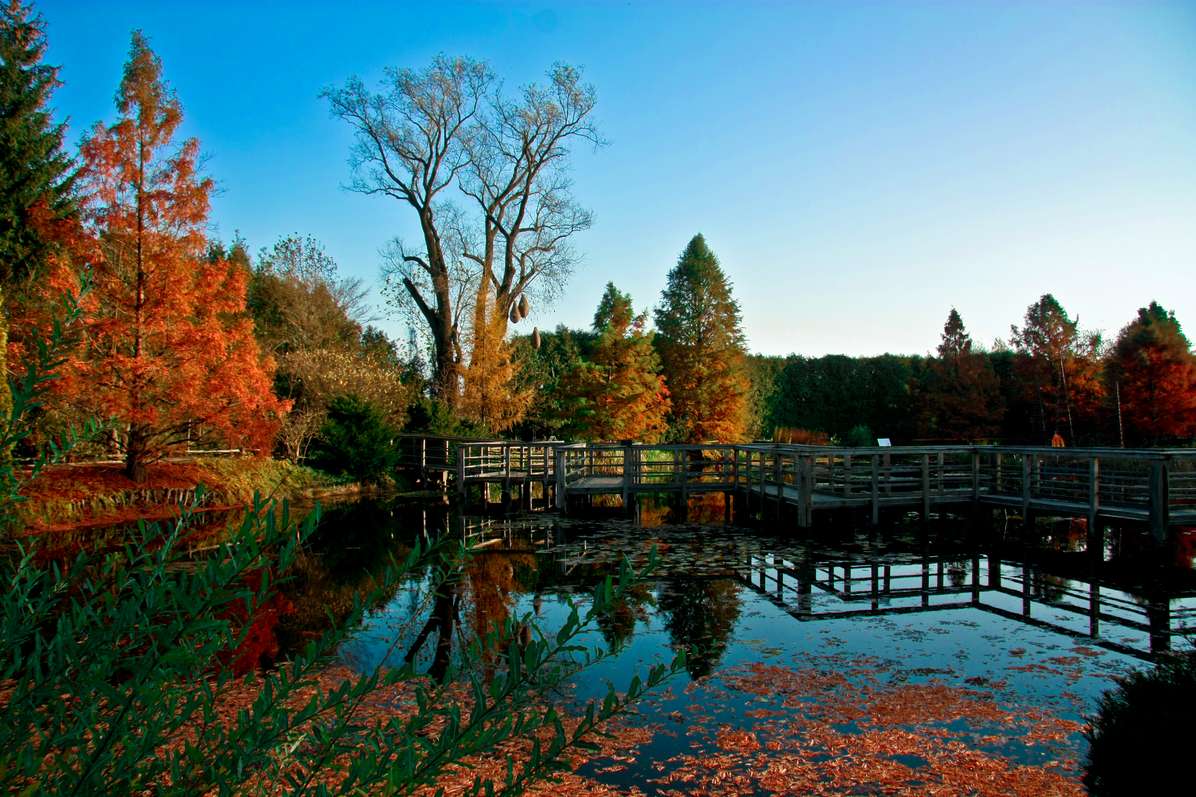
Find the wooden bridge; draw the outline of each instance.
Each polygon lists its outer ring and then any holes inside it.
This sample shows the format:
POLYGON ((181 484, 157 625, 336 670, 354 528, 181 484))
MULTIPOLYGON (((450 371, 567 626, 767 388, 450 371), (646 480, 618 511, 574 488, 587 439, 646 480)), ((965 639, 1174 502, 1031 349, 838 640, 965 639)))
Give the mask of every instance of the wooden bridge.
POLYGON ((1165 539, 1170 526, 1196 525, 1196 449, 1136 449, 957 446, 852 448, 761 443, 733 445, 667 445, 489 441, 409 437, 400 440, 403 466, 427 482, 452 483, 463 498, 476 486, 486 497, 496 488, 507 506, 517 494, 519 504, 530 509, 537 500, 565 511, 578 499, 616 495, 627 508, 642 494, 671 494, 685 501, 690 495, 713 492, 734 496, 759 511, 794 515, 799 529, 814 526, 816 515, 845 510, 864 512, 877 524, 883 511, 918 511, 924 518, 935 512, 979 507, 1015 509, 1023 516, 1085 517, 1091 530, 1104 521, 1128 521, 1146 525, 1157 540, 1165 539))

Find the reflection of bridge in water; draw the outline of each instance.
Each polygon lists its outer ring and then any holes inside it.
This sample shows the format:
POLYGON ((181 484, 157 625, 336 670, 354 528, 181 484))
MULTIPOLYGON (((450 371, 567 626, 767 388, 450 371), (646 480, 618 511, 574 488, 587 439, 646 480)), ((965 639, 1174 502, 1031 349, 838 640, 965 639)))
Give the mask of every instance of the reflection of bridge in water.
POLYGON ((1103 586, 1098 582, 1059 577, 1034 568, 1027 562, 1009 562, 992 555, 966 554, 957 557, 934 555, 901 559, 880 559, 870 562, 793 557, 767 553, 751 553, 738 580, 798 620, 809 621, 973 609, 1084 640, 1101 647, 1140 658, 1171 650, 1173 639, 1196 634, 1196 595, 1139 595, 1103 586))

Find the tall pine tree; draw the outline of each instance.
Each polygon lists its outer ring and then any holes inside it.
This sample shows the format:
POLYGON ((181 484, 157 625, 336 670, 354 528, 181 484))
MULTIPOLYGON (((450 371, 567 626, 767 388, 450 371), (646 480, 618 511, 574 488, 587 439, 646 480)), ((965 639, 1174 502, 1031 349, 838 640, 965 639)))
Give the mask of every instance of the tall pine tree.
POLYGON ((953 307, 945 324, 936 357, 930 359, 918 386, 922 407, 921 427, 923 436, 958 441, 976 441, 994 436, 999 431, 1003 407, 997 378, 985 353, 973 351, 973 343, 958 312, 953 307))
POLYGON ((742 439, 748 424, 748 381, 746 373, 746 352, 739 307, 733 298, 725 275, 702 235, 698 234, 689 243, 668 278, 661 302, 656 311, 656 341, 672 403, 670 435, 683 442, 719 441, 726 442, 742 439))
MULTIPOLYGON (((12 0, 0 9, 0 375, 7 372, 10 302, 38 286, 63 234, 62 226, 72 224, 76 214, 72 191, 72 163, 62 149, 64 124, 54 122, 49 104, 54 89, 59 85, 57 67, 44 63, 46 44, 44 20, 20 0, 12 0)), ((11 398, 6 379, 0 379, 0 418, 11 412, 11 398)))

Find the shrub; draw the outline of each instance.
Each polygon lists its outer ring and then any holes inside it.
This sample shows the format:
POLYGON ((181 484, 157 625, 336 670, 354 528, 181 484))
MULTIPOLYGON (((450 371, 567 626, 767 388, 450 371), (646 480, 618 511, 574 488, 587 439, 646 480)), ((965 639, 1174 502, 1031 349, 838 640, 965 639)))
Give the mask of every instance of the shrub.
POLYGON ((1196 745, 1196 730, 1192 724, 1196 715, 1196 651, 1190 651, 1175 658, 1159 662, 1153 670, 1135 672, 1120 680, 1117 686, 1102 696, 1097 713, 1086 732, 1090 743, 1084 782, 1092 795, 1174 794, 1175 785, 1190 780, 1190 762, 1187 757, 1196 745))
POLYGON ((866 425, 860 424, 851 428, 846 437, 845 444, 850 447, 868 447, 876 445, 871 429, 866 425))
POLYGON ((395 441, 398 432, 387 423, 380 412, 372 405, 355 396, 339 396, 331 402, 326 420, 309 458, 315 467, 335 475, 347 475, 363 483, 374 484, 382 482, 392 474, 397 463, 398 451, 395 441))

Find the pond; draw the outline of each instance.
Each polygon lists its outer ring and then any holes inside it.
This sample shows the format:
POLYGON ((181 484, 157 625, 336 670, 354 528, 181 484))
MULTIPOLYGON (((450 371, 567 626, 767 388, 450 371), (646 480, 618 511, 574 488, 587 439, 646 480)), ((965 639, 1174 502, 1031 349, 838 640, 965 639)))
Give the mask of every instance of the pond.
POLYGON ((316 540, 319 576, 309 598, 322 608, 343 602, 388 551, 401 553, 417 539, 451 535, 477 545, 450 594, 430 601, 428 573, 420 573, 375 611, 339 652, 344 663, 361 671, 411 658, 434 675, 442 672, 473 632, 528 613, 547 631, 564 622, 568 598, 584 604, 595 582, 616 570, 623 555, 640 562, 654 549, 660 559, 656 570, 582 641, 596 649, 620 651, 577 676, 569 700, 583 702, 686 649, 686 671, 652 694, 617 729, 622 743, 578 765, 573 777, 579 787, 651 794, 894 793, 1008 794, 1083 793, 1079 780, 1086 751, 1083 722, 1118 675, 1146 666, 1153 654, 1188 644, 1181 631, 1196 613, 1190 569, 1136 559, 1128 544, 1090 555, 1064 529, 1027 540, 1008 531, 982 535, 949 523, 829 531, 801 536, 723 522, 723 512, 689 512, 690 522, 674 522, 668 510, 640 511, 636 520, 533 514, 504 518, 463 517, 442 506, 365 500, 328 511, 316 540))

